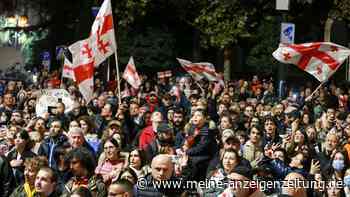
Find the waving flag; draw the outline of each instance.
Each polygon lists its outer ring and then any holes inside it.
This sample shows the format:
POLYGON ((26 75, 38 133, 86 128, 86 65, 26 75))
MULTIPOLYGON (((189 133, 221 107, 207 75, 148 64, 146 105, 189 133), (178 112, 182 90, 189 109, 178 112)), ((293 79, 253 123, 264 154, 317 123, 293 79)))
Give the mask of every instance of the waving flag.
POLYGON ((68 47, 71 52, 73 59, 73 66, 74 76, 79 87, 79 89, 88 104, 92 98, 93 94, 93 82, 94 68, 98 66, 116 51, 116 46, 114 30, 112 13, 111 4, 110 0, 105 0, 102 5, 98 13, 92 26, 91 31, 89 38, 77 42, 68 47))
POLYGON ((277 50, 272 53, 273 57, 279 61, 283 63, 288 63, 292 64, 297 65, 300 69, 305 71, 312 75, 321 82, 325 81, 339 68, 346 58, 350 55, 350 51, 348 48, 328 42, 314 42, 316 43, 294 44, 281 44, 277 50))
POLYGON ((73 80, 74 82, 75 80, 74 72, 73 68, 73 64, 65 57, 64 58, 64 63, 62 73, 62 77, 69 78, 73 80))
POLYGON ((198 81, 204 78, 208 79, 210 81, 218 81, 220 80, 219 75, 220 74, 216 73, 215 68, 213 64, 207 62, 193 63, 187 60, 186 60, 178 58, 177 59, 183 68, 189 73, 190 73, 193 78, 198 81))
POLYGON ((124 72, 122 77, 130 84, 133 88, 138 89, 141 84, 141 80, 137 72, 136 67, 134 63, 133 57, 131 56, 127 65, 124 72))
POLYGON ((113 18, 111 4, 110 0, 105 0, 102 5, 96 17, 92 27, 89 39, 93 40, 91 41, 92 45, 93 53, 95 61, 95 65, 96 67, 104 61, 111 55, 116 51, 116 47, 115 34, 113 22, 113 18))
POLYGON ((127 84, 125 84, 125 88, 124 89, 121 93, 121 97, 123 98, 131 96, 131 93, 129 88, 127 84))
POLYGON ((172 71, 170 70, 166 70, 168 71, 158 72, 157 74, 159 79, 166 78, 168 78, 172 76, 172 71))
POLYGON ((91 47, 91 43, 89 39, 87 39, 75 43, 68 48, 72 52, 73 64, 74 77, 79 88, 79 90, 83 96, 86 102, 89 103, 93 97, 94 83, 93 77, 94 75, 94 67, 95 63, 91 47))

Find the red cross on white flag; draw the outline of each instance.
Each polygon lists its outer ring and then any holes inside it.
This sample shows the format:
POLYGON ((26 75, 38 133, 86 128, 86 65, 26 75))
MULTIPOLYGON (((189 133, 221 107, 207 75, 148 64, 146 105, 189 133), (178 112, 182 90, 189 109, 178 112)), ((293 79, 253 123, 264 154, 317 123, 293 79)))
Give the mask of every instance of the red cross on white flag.
POLYGON ((105 0, 102 5, 96 17, 91 29, 90 35, 87 39, 79 41, 69 46, 69 50, 71 51, 73 59, 74 75, 80 91, 87 103, 89 103, 93 96, 93 83, 94 67, 98 66, 116 51, 116 46, 112 12, 111 4, 110 0, 105 0))
POLYGON ((79 90, 83 96, 87 103, 89 103, 93 97, 93 89, 94 64, 95 66, 94 58, 92 54, 91 44, 89 39, 79 41, 70 46, 69 49, 72 52, 73 66, 74 77, 79 88, 79 90))
POLYGON ((90 37, 93 41, 92 42, 93 46, 92 46, 95 59, 95 66, 97 66, 103 62, 106 58, 113 54, 116 50, 116 45, 114 28, 111 4, 110 0, 105 0, 102 5, 96 17, 91 30, 90 37))
POLYGON ((207 62, 193 63, 187 60, 186 60, 178 58, 177 59, 181 65, 184 69, 186 71, 190 74, 191 74, 194 79, 198 81, 204 78, 205 78, 209 81, 221 81, 220 77, 218 73, 216 73, 214 65, 211 63, 207 62))
POLYGON ((327 42, 314 42, 316 43, 292 44, 281 44, 277 50, 273 52, 274 58, 283 63, 288 63, 296 65, 301 69, 307 72, 312 75, 321 82, 326 81, 341 65, 344 61, 350 54, 350 49, 344 47, 333 43, 327 42))
POLYGON ((134 63, 133 57, 131 56, 127 65, 124 72, 122 77, 130 84, 133 88, 138 89, 141 84, 141 80, 137 72, 136 67, 134 63))
POLYGON ((62 77, 69 78, 73 80, 74 82, 75 80, 74 72, 73 67, 73 65, 65 56, 64 61, 63 69, 62 73, 62 77))

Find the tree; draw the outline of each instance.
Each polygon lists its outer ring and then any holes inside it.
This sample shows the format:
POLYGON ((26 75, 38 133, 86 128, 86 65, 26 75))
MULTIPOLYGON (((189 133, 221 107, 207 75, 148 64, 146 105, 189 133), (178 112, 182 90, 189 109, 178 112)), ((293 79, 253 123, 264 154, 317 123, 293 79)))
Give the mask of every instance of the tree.
POLYGON ((130 56, 134 57, 137 67, 144 71, 154 71, 154 68, 172 68, 175 63, 174 54, 175 48, 174 50, 175 41, 174 36, 164 27, 148 27, 143 30, 137 30, 121 31, 118 38, 118 49, 119 47, 118 56, 120 57, 120 61, 121 65, 125 65, 128 61, 130 56))
POLYGON ((247 65, 251 67, 259 68, 259 72, 273 72, 274 69, 278 62, 273 58, 271 54, 272 54, 274 50, 278 47, 279 40, 278 39, 280 32, 278 28, 280 24, 277 21, 275 17, 269 16, 263 17, 263 22, 258 26, 257 31, 258 32, 254 37, 255 42, 254 42, 253 46, 249 52, 247 58, 247 65))
POLYGON ((350 21, 350 4, 348 0, 334 0, 333 2, 333 6, 329 13, 329 17, 333 19, 344 20, 350 21))
POLYGON ((256 9, 254 9, 248 12, 244 9, 238 1, 232 1, 232 3, 227 3, 227 1, 215 1, 202 9, 199 16, 194 20, 194 25, 201 31, 202 35, 202 43, 204 47, 212 46, 217 47, 223 49, 231 44, 234 44, 238 42, 239 38, 245 37, 249 37, 250 33, 248 32, 246 27, 249 16, 253 15, 256 9))
POLYGON ((201 8, 200 13, 194 20, 193 25, 200 30, 201 34, 201 39, 202 46, 207 47, 211 46, 216 48, 223 49, 224 61, 224 74, 226 79, 230 79, 231 67, 231 63, 230 59, 231 55, 231 46, 238 44, 239 40, 243 38, 247 38, 251 37, 250 29, 255 27, 258 24, 250 20, 257 12, 257 8, 251 5, 252 1, 246 1, 244 5, 241 1, 235 0, 233 1, 206 1, 206 5, 202 4, 203 7, 201 8))
POLYGON ((131 24, 132 24, 137 20, 139 20, 147 14, 147 7, 151 0, 121 0, 117 1, 112 1, 112 7, 114 8, 115 18, 114 16, 116 23, 117 27, 126 27, 131 24))

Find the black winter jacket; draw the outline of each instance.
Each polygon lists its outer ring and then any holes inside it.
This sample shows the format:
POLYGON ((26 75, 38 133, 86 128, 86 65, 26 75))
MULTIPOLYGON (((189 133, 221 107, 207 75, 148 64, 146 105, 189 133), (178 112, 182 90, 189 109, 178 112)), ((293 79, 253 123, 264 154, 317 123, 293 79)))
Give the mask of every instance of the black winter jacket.
POLYGON ((172 178, 164 183, 155 184, 155 181, 150 173, 144 179, 140 180, 137 181, 142 182, 142 186, 141 184, 137 184, 137 186, 135 186, 135 196, 142 197, 176 197, 181 196, 181 195, 184 191, 181 186, 182 185, 182 181, 181 180, 176 178, 172 178), (175 184, 179 183, 180 187, 177 188, 173 187, 166 187, 165 184, 167 183, 172 184, 176 185, 175 184))
POLYGON ((0 197, 7 197, 11 194, 14 187, 14 179, 11 167, 10 166, 9 162, 6 157, 2 156, 0 156, 0 189, 0 197))
MULTIPOLYGON (((207 157, 208 159, 214 156, 218 150, 218 146, 215 137, 215 131, 211 129, 209 129, 209 125, 207 124, 201 128, 200 131, 199 135, 195 136, 195 141, 193 146, 186 151, 187 155, 191 157, 203 157, 203 158, 207 157)), ((195 130, 195 126, 192 126, 189 131, 189 135, 193 135, 195 130)))

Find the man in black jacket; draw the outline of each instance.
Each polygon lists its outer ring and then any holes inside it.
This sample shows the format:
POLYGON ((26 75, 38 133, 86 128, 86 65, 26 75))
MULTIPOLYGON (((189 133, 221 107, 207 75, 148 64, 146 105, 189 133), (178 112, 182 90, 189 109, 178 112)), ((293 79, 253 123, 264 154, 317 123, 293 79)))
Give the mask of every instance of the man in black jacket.
POLYGON ((264 147, 269 144, 273 144, 273 143, 277 144, 282 142, 282 140, 279 135, 277 128, 277 124, 275 119, 271 116, 266 116, 264 122, 264 134, 262 140, 263 147, 264 147))
MULTIPOLYGON (((152 170, 150 175, 149 173, 145 178, 139 179, 136 187, 134 196, 143 197, 164 197, 180 196, 184 192, 183 187, 184 180, 188 180, 187 178, 181 179, 173 176, 174 170, 174 165, 170 156, 164 154, 160 154, 153 158, 151 165, 152 170)), ((183 177, 185 177, 184 173, 187 173, 183 171, 183 177)))
POLYGON ((1 176, 0 183, 0 197, 8 197, 12 192, 13 186, 14 188, 14 178, 12 172, 12 170, 8 161, 5 156, 0 156, 0 178, 1 176))
POLYGON ((146 152, 147 160, 150 161, 157 155, 161 153, 165 154, 166 152, 170 153, 173 148, 174 140, 174 129, 171 127, 166 123, 161 123, 157 128, 156 139, 153 140, 147 147, 145 151, 146 152))

